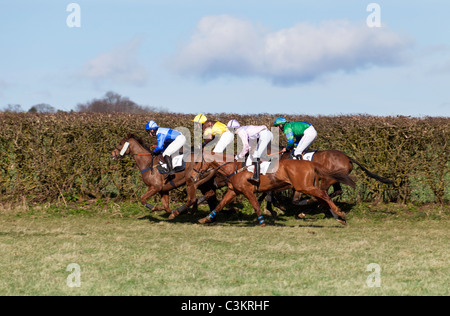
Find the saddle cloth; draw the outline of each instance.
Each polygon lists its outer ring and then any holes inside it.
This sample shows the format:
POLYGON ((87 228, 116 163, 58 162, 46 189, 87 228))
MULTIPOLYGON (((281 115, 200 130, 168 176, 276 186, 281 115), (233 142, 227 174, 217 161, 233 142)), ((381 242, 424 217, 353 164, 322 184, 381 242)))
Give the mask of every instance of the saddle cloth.
MULTIPOLYGON (((312 161, 313 161, 314 154, 318 151, 317 150, 315 151, 310 151, 306 152, 303 156, 303 160, 312 161)), ((292 159, 296 159, 295 157, 292 159)))
MULTIPOLYGON (((260 174, 265 175, 269 170, 272 164, 272 161, 262 161, 260 165, 260 174)), ((255 168, 252 164, 248 164, 248 161, 246 165, 250 167, 247 168, 247 171, 253 173, 255 168)))
MULTIPOLYGON (((178 155, 173 158, 172 159, 172 163, 175 173, 180 172, 185 170, 185 162, 183 159, 183 155, 178 155)), ((163 163, 160 161, 158 166, 157 167, 160 174, 165 174, 168 172, 167 168, 167 164, 163 163)))

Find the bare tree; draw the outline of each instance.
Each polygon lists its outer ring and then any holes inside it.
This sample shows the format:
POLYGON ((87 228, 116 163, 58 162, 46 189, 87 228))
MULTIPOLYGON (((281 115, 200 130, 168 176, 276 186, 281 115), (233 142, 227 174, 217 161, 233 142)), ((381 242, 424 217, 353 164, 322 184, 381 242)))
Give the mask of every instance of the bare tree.
POLYGON ((114 92, 108 91, 102 99, 95 99, 85 104, 78 104, 76 108, 77 112, 92 112, 109 113, 114 112, 137 113, 145 113, 152 109, 142 107, 129 99, 128 97, 124 97, 114 92))
POLYGON ((17 104, 8 104, 4 109, 3 111, 6 112, 12 113, 16 113, 23 112, 21 105, 17 104))
POLYGON ((38 104, 31 107, 28 112, 33 113, 44 113, 42 114, 55 113, 56 111, 56 109, 50 105, 49 104, 41 103, 42 104, 38 104))

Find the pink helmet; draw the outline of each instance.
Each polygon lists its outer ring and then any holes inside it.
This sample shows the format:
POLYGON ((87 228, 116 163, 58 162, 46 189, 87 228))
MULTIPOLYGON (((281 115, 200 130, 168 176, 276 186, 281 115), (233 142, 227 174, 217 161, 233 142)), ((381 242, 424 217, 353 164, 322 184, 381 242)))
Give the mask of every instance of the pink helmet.
POLYGON ((228 129, 229 128, 237 129, 240 128, 240 124, 239 123, 237 120, 230 120, 227 125, 228 129))

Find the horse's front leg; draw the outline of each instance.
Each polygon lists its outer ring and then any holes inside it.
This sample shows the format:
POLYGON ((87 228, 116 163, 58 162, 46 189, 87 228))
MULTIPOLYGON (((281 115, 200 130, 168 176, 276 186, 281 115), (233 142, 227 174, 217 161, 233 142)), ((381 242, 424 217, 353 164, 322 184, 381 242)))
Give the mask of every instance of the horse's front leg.
POLYGON ((203 194, 203 196, 196 200, 194 204, 192 209, 192 213, 193 213, 197 212, 198 208, 199 205, 205 201, 207 201, 210 210, 214 210, 217 205, 218 205, 215 190, 211 188, 210 190, 204 188, 200 190, 203 194))
POLYGON ((214 184, 214 180, 206 183, 199 187, 199 188, 203 195, 203 197, 197 200, 197 205, 201 204, 204 200, 206 200, 208 204, 210 210, 214 210, 218 204, 218 202, 216 194, 216 188, 214 184))
POLYGON ((266 226, 263 216, 261 213, 261 209, 257 199, 254 193, 253 192, 253 185, 251 188, 247 188, 242 192, 244 195, 248 200, 254 209, 254 210, 256 213, 259 223, 260 226, 262 227, 266 226))
POLYGON ((147 200, 159 191, 155 188, 156 187, 150 186, 145 194, 141 197, 140 201, 142 205, 149 209, 151 211, 153 211, 154 207, 152 204, 147 203, 147 200))
POLYGON ((219 212, 227 205, 232 201, 234 200, 237 195, 235 191, 229 188, 227 192, 215 209, 211 211, 211 213, 207 216, 199 220, 199 223, 203 224, 207 223, 211 223, 217 214, 219 212))

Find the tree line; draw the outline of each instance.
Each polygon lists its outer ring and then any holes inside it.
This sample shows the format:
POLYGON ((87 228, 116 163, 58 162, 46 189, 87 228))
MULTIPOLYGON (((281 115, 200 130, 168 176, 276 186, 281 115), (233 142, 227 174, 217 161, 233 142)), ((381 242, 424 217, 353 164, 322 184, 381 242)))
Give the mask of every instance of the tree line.
MULTIPOLYGON (((124 113, 143 114, 151 112, 169 112, 165 109, 151 106, 143 106, 138 104, 126 97, 112 91, 108 91, 102 98, 92 100, 85 103, 80 103, 70 112, 90 113, 88 112, 97 113, 113 113, 115 112, 124 113)), ((50 114, 60 112, 66 112, 57 109, 49 104, 45 103, 41 103, 33 106, 27 111, 24 111, 20 104, 7 104, 0 112, 15 113, 27 112, 31 113, 50 114)))

